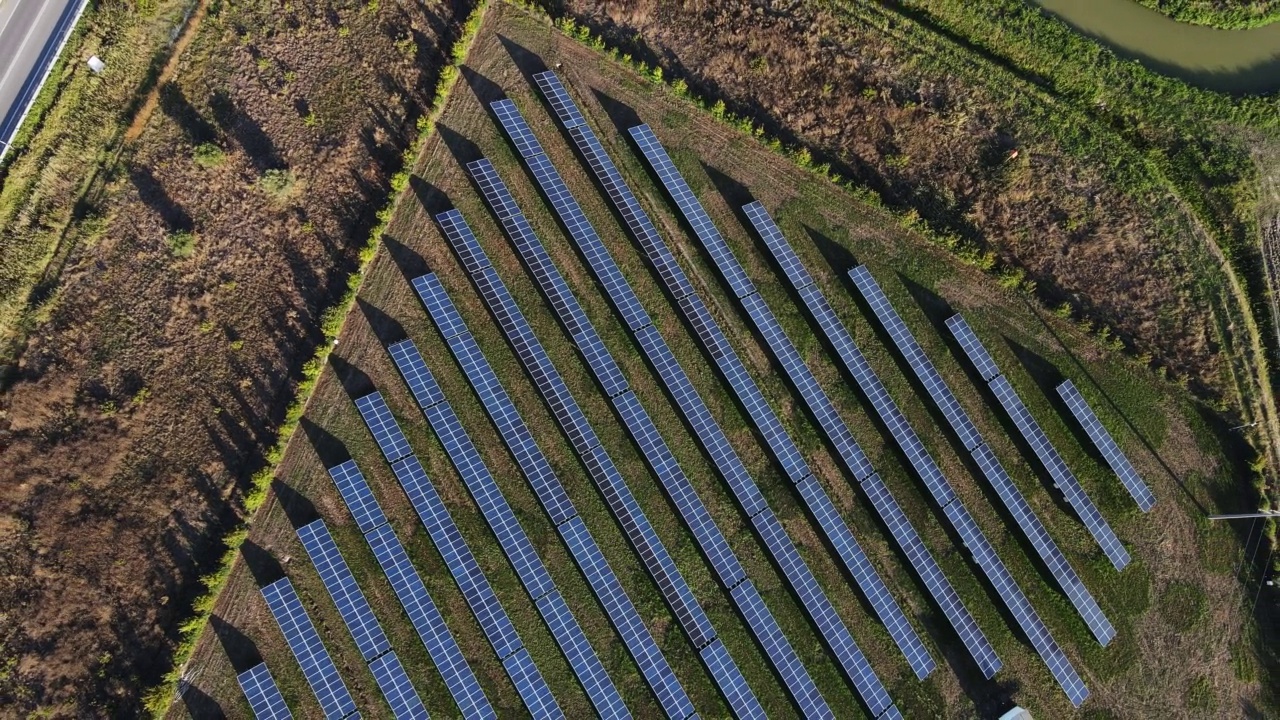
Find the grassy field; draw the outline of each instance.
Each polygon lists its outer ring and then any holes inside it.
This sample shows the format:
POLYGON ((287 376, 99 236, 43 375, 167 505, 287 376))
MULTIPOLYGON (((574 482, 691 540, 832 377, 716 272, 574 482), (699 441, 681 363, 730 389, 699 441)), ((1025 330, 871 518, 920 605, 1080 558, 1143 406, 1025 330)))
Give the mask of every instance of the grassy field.
MULTIPOLYGON (((202 717, 216 707, 232 716, 248 712, 233 677, 260 656, 300 717, 318 717, 318 708, 256 589, 285 572, 298 588, 362 710, 386 712, 369 675, 292 528, 319 515, 330 527, 433 715, 448 716, 452 707, 439 679, 323 469, 352 456, 359 462, 496 707, 515 713, 519 701, 360 419, 351 399, 377 387, 385 395, 541 669, 572 718, 590 713, 584 698, 382 347, 407 335, 416 341, 637 718, 658 711, 408 284, 408 278, 434 270, 459 308, 531 428, 551 428, 550 417, 431 219, 431 214, 455 205, 464 213, 771 715, 794 712, 652 477, 462 170, 462 162, 490 157, 556 260, 831 705, 850 716, 859 714, 849 688, 479 100, 502 92, 515 99, 906 715, 983 716, 1005 709, 1012 700, 1045 718, 1073 714, 1038 658, 1011 629, 990 590, 972 567, 862 399, 842 376, 734 208, 754 197, 770 208, 861 347, 1094 692, 1082 714, 1211 717, 1242 704, 1259 704, 1261 687, 1251 619, 1235 574, 1241 542, 1227 530, 1194 519, 1200 507, 1240 503, 1239 470, 1228 461, 1217 420, 1176 387, 1108 350, 1071 324, 902 229, 888 213, 857 202, 843 190, 776 156, 759 143, 611 60, 560 35, 545 23, 504 5, 493 7, 467 62, 470 89, 460 86, 416 163, 414 176, 279 470, 272 495, 254 518, 248 541, 186 670, 186 690, 168 715, 202 717), (792 492, 516 64, 561 66, 563 77, 900 602, 933 647, 941 667, 926 682, 918 682, 842 574, 792 492), (992 682, 981 680, 616 126, 636 117, 652 125, 1003 658, 1006 669, 992 682), (1120 631, 1111 648, 1100 649, 982 486, 860 303, 842 271, 865 261, 1120 631), (1124 573, 1116 573, 1065 509, 939 330, 952 310, 965 313, 1136 559, 1124 573), (1063 415, 1051 388, 1061 376, 1072 378, 1098 410, 1160 498, 1159 512, 1143 517, 1063 415)), ((537 433, 576 505, 704 717, 727 712, 691 649, 562 436, 548 429, 537 433)))
POLYGON ((1280 5, 1271 0, 1136 0, 1142 4, 1148 6, 1180 21, 1222 28, 1239 28, 1258 27, 1280 20, 1280 5))

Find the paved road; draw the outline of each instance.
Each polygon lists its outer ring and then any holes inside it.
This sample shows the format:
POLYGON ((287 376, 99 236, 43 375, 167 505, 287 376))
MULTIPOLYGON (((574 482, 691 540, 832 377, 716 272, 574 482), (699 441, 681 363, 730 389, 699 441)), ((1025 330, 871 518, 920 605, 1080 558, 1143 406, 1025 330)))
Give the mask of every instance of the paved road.
POLYGON ((84 5, 85 0, 0 0, 0 156, 16 132, 30 103, 38 93, 48 72, 84 5))

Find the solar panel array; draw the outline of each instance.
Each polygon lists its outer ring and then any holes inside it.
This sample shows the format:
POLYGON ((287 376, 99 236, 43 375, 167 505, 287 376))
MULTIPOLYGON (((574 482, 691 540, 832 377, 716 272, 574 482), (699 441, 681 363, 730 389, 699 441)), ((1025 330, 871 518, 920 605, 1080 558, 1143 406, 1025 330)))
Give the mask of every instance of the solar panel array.
MULTIPOLYGON (((370 431, 378 440, 400 483, 411 501, 482 630, 529 710, 536 718, 563 718, 563 713, 553 699, 549 703, 550 690, 540 672, 529 664, 508 665, 507 661, 524 649, 522 641, 417 458, 411 452, 394 460, 386 447, 399 447, 395 439, 405 437, 379 393, 375 392, 355 400, 370 431), (513 668, 519 669, 520 676, 510 674, 513 668)), ((499 540, 500 545, 535 600, 555 587, 524 532, 447 403, 443 402, 428 409, 428 418, 438 417, 431 423, 499 540), (437 416, 431 413, 441 409, 448 412, 437 416), (448 438, 442 428, 448 428, 448 438)))
MULTIPOLYGON (((722 583, 731 590, 747 578, 731 548, 632 391, 610 397, 624 423, 678 509, 722 583)), ((583 339, 599 337, 539 240, 516 209, 515 214, 498 214, 507 232, 528 266, 541 268, 534 276, 567 327, 576 326, 575 343, 588 359, 588 365, 606 393, 615 375, 626 385, 610 352, 600 343, 597 357, 592 358, 583 339)), ((525 366, 541 368, 530 373, 543 381, 535 383, 553 408, 577 405, 505 286, 487 262, 471 277, 525 366)), ((751 612, 740 606, 749 628, 762 646, 776 651, 769 657, 807 717, 829 717, 831 713, 806 672, 787 643, 771 613, 762 604, 751 612)), ((697 606, 681 576, 670 588, 674 595, 672 606, 695 647, 701 648, 717 637, 701 607, 697 606)), ((514 207, 514 200, 487 160, 469 165, 496 215, 498 208, 514 207)), ((503 124, 532 138, 517 110, 503 124)), ((535 138, 519 143, 520 147, 540 149, 535 138)), ((454 245, 475 241, 469 229, 454 245)))
POLYGON ((277 685, 272 677, 266 664, 260 662, 258 665, 237 675, 237 680, 257 720, 292 720, 292 716, 277 685))
POLYGON ((1061 491, 1095 540, 1117 570, 1123 569, 1131 561, 1128 552, 1083 488, 1006 377, 999 370, 977 336, 963 318, 957 314, 946 321, 947 326, 987 383, 991 391, 1049 474, 1056 488, 1061 491))
POLYGON ((349 717, 356 713, 356 706, 338 671, 301 602, 289 579, 284 577, 260 589, 291 650, 318 701, 326 718, 336 720, 349 717))
POLYGON ((423 703, 413 686, 406 671, 394 651, 385 654, 368 664, 379 687, 391 708, 394 716, 398 720, 427 720, 429 716, 423 703))
POLYGON ((1143 480, 1116 442, 1108 430, 1102 424, 1083 396, 1070 380, 1066 380, 1057 387, 1058 392, 1073 415, 1081 425, 1099 452, 1143 512, 1149 512, 1156 502, 1155 495, 1143 480))
MULTIPOLYGON (((329 468, 329 473, 390 583, 397 597, 437 668, 464 718, 489 720, 497 716, 484 693, 405 550, 393 531, 354 460, 329 468)), ((405 689, 407 679, 396 678, 394 664, 388 661, 375 669, 372 662, 370 667, 393 708, 402 707, 410 714, 396 717, 415 717, 415 705, 405 689), (393 688, 398 700, 393 700, 389 688, 393 688), (378 679, 381 672, 386 681, 378 679)), ((382 657, 394 657, 394 652, 382 657)))
MULTIPOLYGON (((593 233, 573 232, 586 222, 573 200, 557 175, 536 169, 537 156, 526 160, 549 198, 560 198, 560 202, 553 202, 565 223, 596 278, 635 337, 702 445, 753 524, 770 531, 777 540, 767 547, 827 643, 850 678, 859 677, 856 660, 862 656, 847 651, 850 645, 857 650, 842 621, 823 623, 825 596, 772 512, 763 512, 768 508, 758 488, 657 329, 653 325, 607 249, 593 233), (798 562, 785 562, 789 548, 798 562), (814 592, 801 593, 802 586, 814 592)), ((580 113, 554 73, 548 72, 533 76, 586 161, 674 299, 683 300, 694 292, 687 278, 589 126, 582 122, 580 113)), ((870 692, 869 708, 881 705, 870 692)), ((875 713, 897 713, 891 705, 875 713)))
MULTIPOLYGON (((633 603, 623 590, 593 539, 581 522, 561 483, 489 364, 467 333, 450 340, 451 350, 461 365, 473 368, 468 377, 507 446, 567 545, 582 548, 574 556, 606 613, 657 692, 671 690, 673 683, 677 691, 667 697, 682 718, 692 712, 692 705, 648 632, 636 633, 644 626, 633 603), (584 553, 593 564, 597 560, 603 564, 590 573, 583 563, 584 553)), ((586 652, 572 655, 566 650, 599 713, 606 716, 626 711, 619 694, 605 673, 603 667, 583 638, 581 643, 569 643, 571 647, 585 648, 586 652)), ((403 341, 397 362, 405 377, 432 377, 429 370, 411 341, 403 341)), ((580 632, 569 614, 557 623, 566 629, 560 636, 570 640, 573 632, 580 632)), ((512 302, 509 308, 519 313, 512 302)))
MULTIPOLYGON (((1052 637, 1042 620, 959 498, 955 495, 946 479, 941 477, 946 489, 936 488, 926 483, 936 503, 970 552, 974 560, 1053 675, 1072 703, 1078 707, 1088 695, 1088 690, 1061 648, 1052 637)), ((859 266, 849 271, 849 275, 879 321, 900 351, 906 358, 917 358, 924 353, 910 351, 912 347, 919 348, 910 330, 902 320, 866 266, 859 266)), ((917 471, 923 478, 926 474, 917 466, 917 471)), ((925 453, 924 457, 933 465, 932 458, 925 453)), ((919 458, 912 458, 914 464, 919 458)))
MULTIPOLYGON (((910 350, 903 352, 916 376, 939 407, 966 449, 973 454, 974 460, 1098 640, 1105 646, 1115 634, 1115 630, 1025 499, 986 446, 976 428, 932 363, 912 338, 902 338, 910 350)), ((855 343, 852 337, 762 204, 754 202, 743 207, 744 212, 795 289, 848 372, 853 376, 895 438, 913 432, 905 418, 855 343)), ((923 447, 917 438, 912 447, 923 447)))
POLYGON ((298 537, 316 569, 366 663, 390 650, 390 643, 382 630, 367 601, 322 519, 318 519, 297 529, 298 537))
MULTIPOLYGON (((688 296, 679 302, 689 309, 696 330, 781 465, 796 484, 805 488, 803 495, 850 575, 857 580, 920 679, 926 677, 937 665, 879 577, 849 529, 810 470, 791 437, 701 301, 688 296)), ((630 129, 633 138, 712 257, 716 267, 734 291, 755 326, 846 465, 857 479, 871 475, 871 464, 765 302, 752 285, 744 283, 745 271, 711 224, 709 218, 648 126, 643 125, 630 129)), ((966 612, 961 619, 973 622, 966 612)))

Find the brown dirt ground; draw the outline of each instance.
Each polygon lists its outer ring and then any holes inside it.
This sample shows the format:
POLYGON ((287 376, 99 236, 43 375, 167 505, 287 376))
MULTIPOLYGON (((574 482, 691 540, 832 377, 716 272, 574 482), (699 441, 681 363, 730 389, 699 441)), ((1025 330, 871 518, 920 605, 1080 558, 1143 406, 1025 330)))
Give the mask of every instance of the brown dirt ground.
POLYGON ((923 72, 889 32, 856 23, 815 3, 686 2, 571 0, 565 6, 577 16, 627 46, 642 41, 649 56, 712 97, 723 97, 728 106, 833 156, 851 168, 857 180, 877 190, 891 204, 919 208, 923 216, 979 240, 1015 266, 1024 268, 1054 302, 1067 300, 1212 393, 1225 391, 1212 314, 1196 288, 1196 255, 1185 248, 1195 243, 1188 229, 1152 221, 1152 207, 1110 188, 1097 159, 1071 158, 1001 109, 999 101, 982 89, 923 72))
POLYGON ((381 4, 228 2, 206 19, 133 154, 118 165, 103 212, 111 220, 99 243, 78 249, 62 279, 59 305, 31 338, 15 386, 0 399, 0 650, 0 715, 16 716, 39 710, 53 716, 134 715, 140 692, 166 669, 177 622, 188 612, 198 576, 219 552, 214 540, 234 522, 245 480, 269 446, 301 363, 318 341, 317 314, 332 301, 387 190, 387 178, 432 92, 458 17, 455 3, 385 2, 381 4), (272 198, 255 184, 266 170, 287 168, 296 179, 292 192, 272 198), (222 165, 205 169, 192 162, 193 147, 212 141, 227 153, 222 165), (173 257, 168 242, 184 230, 197 238, 190 257, 173 257))

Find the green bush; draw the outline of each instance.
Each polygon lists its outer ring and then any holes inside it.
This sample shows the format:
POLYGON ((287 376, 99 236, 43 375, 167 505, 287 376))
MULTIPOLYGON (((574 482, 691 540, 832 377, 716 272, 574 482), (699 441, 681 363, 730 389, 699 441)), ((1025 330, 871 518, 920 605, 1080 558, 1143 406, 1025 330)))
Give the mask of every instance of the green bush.
POLYGON ((195 234, 191 231, 186 230, 182 230, 171 233, 168 237, 168 244, 170 252, 174 258, 185 258, 190 256, 194 251, 197 239, 195 234))
POLYGON ((269 169, 263 173, 258 182, 258 187, 269 196, 278 201, 284 200, 291 196, 295 188, 296 178, 293 172, 287 169, 269 169))
POLYGON ((208 169, 217 167, 223 164, 226 156, 222 148, 215 144, 210 142, 206 142, 201 144, 195 148, 193 155, 194 162, 201 167, 208 169))

